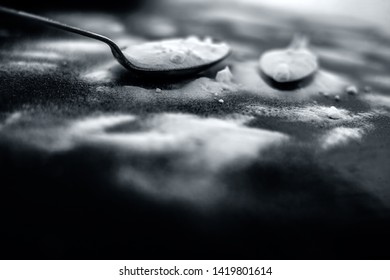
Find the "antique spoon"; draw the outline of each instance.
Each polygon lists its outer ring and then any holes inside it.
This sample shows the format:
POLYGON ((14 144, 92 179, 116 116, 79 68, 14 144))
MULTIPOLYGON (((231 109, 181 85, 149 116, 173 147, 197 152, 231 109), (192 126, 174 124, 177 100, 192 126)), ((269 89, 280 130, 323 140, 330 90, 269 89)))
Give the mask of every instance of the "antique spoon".
MULTIPOLYGON (((41 23, 60 29, 98 40, 105 43, 109 46, 114 57, 121 65, 131 72, 140 76, 163 78, 172 78, 186 76, 192 76, 209 68, 225 59, 230 53, 230 49, 227 44, 224 43, 214 44, 214 50, 220 46, 224 47, 205 59, 192 60, 184 64, 176 63, 167 63, 164 67, 164 63, 158 65, 154 63, 144 63, 136 59, 137 54, 128 53, 128 51, 124 52, 114 41, 109 38, 96 33, 75 27, 47 18, 22 11, 0 6, 0 12, 18 16, 36 22, 41 23)), ((160 44, 164 46, 164 41, 159 42, 146 43, 135 46, 135 50, 142 50, 151 46, 154 47, 160 44)), ((207 46, 200 44, 192 46, 195 52, 197 47, 207 46)), ((173 54, 173 62, 178 57, 173 54)), ((171 45, 173 41, 169 40, 167 45, 171 45)), ((188 53, 192 51, 192 49, 187 49, 188 53)), ((212 44, 209 39, 208 44, 212 44)), ((149 57, 148 61, 153 61, 149 57)), ((181 42, 180 40, 176 40, 177 42, 181 42)), ((131 51, 131 47, 127 49, 131 51)))

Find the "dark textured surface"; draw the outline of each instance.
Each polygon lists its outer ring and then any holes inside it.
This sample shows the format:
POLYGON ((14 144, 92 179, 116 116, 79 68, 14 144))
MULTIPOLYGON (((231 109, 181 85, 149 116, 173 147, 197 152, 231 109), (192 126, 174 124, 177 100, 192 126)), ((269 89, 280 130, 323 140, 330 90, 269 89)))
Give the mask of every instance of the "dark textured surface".
MULTIPOLYGON (((390 84, 388 80, 390 34, 386 31, 342 19, 310 17, 303 18, 262 8, 239 5, 223 7, 211 4, 169 4, 150 4, 128 12, 49 12, 48 16, 107 35, 123 44, 189 34, 208 35, 227 40, 232 46, 233 54, 225 63, 191 80, 171 82, 143 81, 130 76, 116 64, 105 46, 76 36, 8 19, 0 23, 0 161, 1 259, 43 258, 48 259, 164 259, 168 258, 295 259, 352 259, 389 258, 390 156, 390 84), (242 84, 217 98, 201 86, 212 84, 216 71, 229 64, 241 83, 239 71, 248 65, 248 70, 264 50, 287 45, 294 33, 303 33, 310 38, 314 50, 320 54, 321 66, 339 77, 345 77, 362 90, 357 97, 340 92, 341 101, 323 97, 312 86, 303 91, 304 98, 294 98, 295 91, 279 94, 292 94, 292 98, 276 98, 266 86, 257 93, 242 84), (331 146, 324 144, 324 137, 337 127, 356 129, 362 135, 331 146), (348 111, 348 121, 331 119, 316 112, 311 118, 308 112, 331 105, 348 111), (363 86, 371 86, 370 92, 363 92, 363 86), (158 86, 164 93, 155 92, 158 86)), ((339 88, 320 79, 332 93, 339 88)))

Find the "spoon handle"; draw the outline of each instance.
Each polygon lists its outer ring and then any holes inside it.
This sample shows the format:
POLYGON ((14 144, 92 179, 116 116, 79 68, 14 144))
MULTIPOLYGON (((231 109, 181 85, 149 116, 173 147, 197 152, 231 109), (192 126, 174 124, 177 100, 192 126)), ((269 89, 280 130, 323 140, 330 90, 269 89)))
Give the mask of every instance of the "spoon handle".
POLYGON ((22 11, 17 10, 1 6, 0 7, 0 12, 17 16, 36 22, 48 25, 56 28, 74 33, 91 38, 101 41, 109 45, 113 52, 117 52, 121 53, 120 48, 110 39, 106 37, 96 33, 88 31, 75 27, 47 18, 33 14, 22 11))

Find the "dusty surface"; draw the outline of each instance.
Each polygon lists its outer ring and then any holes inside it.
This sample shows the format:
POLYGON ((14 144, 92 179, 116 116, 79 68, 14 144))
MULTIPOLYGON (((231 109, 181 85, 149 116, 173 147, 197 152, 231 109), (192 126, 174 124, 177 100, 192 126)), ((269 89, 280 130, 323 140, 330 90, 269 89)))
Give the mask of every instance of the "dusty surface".
POLYGON ((51 12, 47 14, 59 20, 104 34, 125 45, 152 40, 191 35, 210 36, 226 40, 234 52, 225 62, 190 80, 172 82, 144 81, 130 75, 116 63, 105 45, 84 38, 33 26, 20 26, 10 21, 0 28, 0 165, 1 175, 0 202, 2 214, 1 234, 5 243, 0 252, 1 258, 101 258, 105 259, 212 258, 389 258, 390 156, 390 85, 389 81, 390 35, 385 29, 371 27, 363 22, 317 16, 304 18, 251 5, 178 4, 168 1, 165 5, 156 3, 137 12, 117 14, 91 13, 87 14, 51 12), (278 89, 266 82, 258 73, 258 59, 264 50, 285 47, 297 32, 310 37, 311 48, 319 57, 320 70, 312 80, 296 89, 278 89), (358 94, 349 94, 344 90, 352 84, 359 89, 358 94))

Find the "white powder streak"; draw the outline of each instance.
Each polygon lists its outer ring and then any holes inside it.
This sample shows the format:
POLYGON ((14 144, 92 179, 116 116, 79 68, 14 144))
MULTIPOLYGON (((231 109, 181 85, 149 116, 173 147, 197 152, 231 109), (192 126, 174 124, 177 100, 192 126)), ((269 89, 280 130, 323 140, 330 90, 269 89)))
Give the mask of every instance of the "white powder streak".
POLYGON ((361 123, 374 116, 376 112, 360 113, 355 114, 345 109, 332 106, 331 107, 316 105, 308 105, 303 107, 293 106, 279 106, 275 107, 264 105, 250 105, 246 107, 248 113, 256 116, 275 117, 285 119, 289 121, 293 121, 317 124, 338 125, 344 123, 361 123))
POLYGON ((363 128, 336 127, 332 129, 325 134, 320 140, 320 146, 324 149, 329 149, 334 147, 337 146, 345 145, 351 141, 359 141, 362 137, 364 133, 364 132, 363 128))

